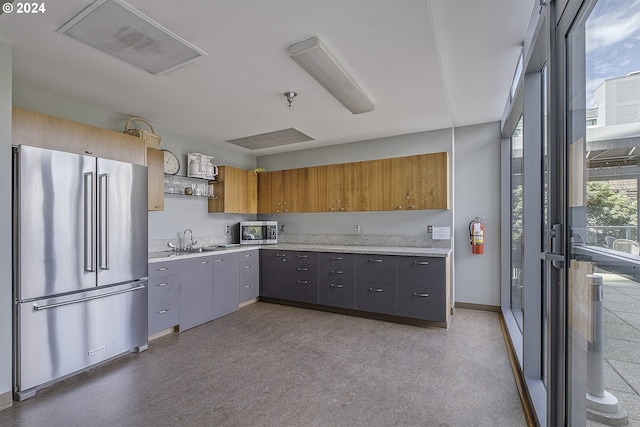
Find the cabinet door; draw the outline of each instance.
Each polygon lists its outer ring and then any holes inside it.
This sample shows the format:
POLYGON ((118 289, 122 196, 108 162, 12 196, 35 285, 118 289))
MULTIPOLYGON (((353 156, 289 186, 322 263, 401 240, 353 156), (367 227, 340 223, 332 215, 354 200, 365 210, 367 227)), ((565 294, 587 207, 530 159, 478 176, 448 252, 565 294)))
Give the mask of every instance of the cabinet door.
POLYGON ((396 284, 367 282, 358 280, 356 284, 355 297, 355 308, 358 310, 393 315, 397 314, 397 289, 396 284))
POLYGON ((362 281, 366 282, 396 284, 396 256, 384 255, 378 255, 358 254, 356 257, 356 277, 358 282, 362 281))
POLYGON ((398 274, 398 284, 401 285, 431 288, 444 290, 446 287, 446 259, 444 258, 402 256, 398 258, 397 262, 398 274))
POLYGON ((336 172, 338 176, 338 187, 339 211, 354 212, 369 210, 369 162, 355 162, 337 165, 336 172))
POLYGON ((276 171, 272 172, 263 172, 258 175, 258 213, 280 213, 284 212, 282 202, 282 171, 276 171))
POLYGON ((338 172, 339 168, 335 165, 323 165, 314 168, 316 191, 317 194, 315 203, 317 212, 335 212, 339 210, 339 179, 338 172))
POLYGON ((355 288, 353 280, 345 280, 342 278, 319 278, 319 304, 336 307, 351 309, 355 308, 355 288))
POLYGON ((378 160, 370 161, 368 167, 369 196, 368 198, 369 210, 374 211, 386 211, 399 209, 399 206, 404 203, 404 174, 402 166, 398 160, 390 159, 382 159, 378 160))
POLYGON ((244 171, 244 196, 243 205, 244 213, 250 213, 255 214, 258 212, 257 179, 257 173, 250 171, 244 171))
POLYGON ((287 262, 287 252, 283 251, 269 250, 265 250, 261 252, 260 261, 260 296, 282 299, 286 299, 286 284, 287 262))
POLYGON ((448 154, 445 152, 413 156, 405 158, 405 170, 408 175, 407 184, 405 209, 448 209, 448 154))
POLYGON ((447 318, 447 311, 446 294, 444 290, 419 287, 405 286, 398 286, 398 313, 400 316, 440 322, 446 322, 447 318))
POLYGON ((180 330, 183 331, 211 320, 213 319, 213 279, 212 256, 206 256, 178 261, 182 264, 181 269, 180 315, 180 330))
POLYGON ((154 149, 147 148, 148 185, 148 211, 160 211, 164 210, 164 155, 162 151, 154 149))
POLYGON ((239 294, 238 290, 239 284, 239 253, 228 253, 213 256, 213 318, 215 319, 238 310, 239 306, 239 294))

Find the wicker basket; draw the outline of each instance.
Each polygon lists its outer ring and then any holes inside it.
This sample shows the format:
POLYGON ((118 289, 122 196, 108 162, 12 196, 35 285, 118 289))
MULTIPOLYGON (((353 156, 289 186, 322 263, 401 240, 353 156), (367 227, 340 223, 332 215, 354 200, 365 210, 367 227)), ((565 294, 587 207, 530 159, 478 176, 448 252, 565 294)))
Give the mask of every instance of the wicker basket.
POLYGON ((155 134, 152 125, 144 119, 137 117, 133 117, 128 120, 125 126, 124 133, 130 135, 141 138, 144 140, 147 147, 157 149, 159 146, 161 137, 155 134), (130 130, 130 124, 134 121, 140 121, 147 125, 150 128, 151 132, 141 129, 134 128, 130 130))

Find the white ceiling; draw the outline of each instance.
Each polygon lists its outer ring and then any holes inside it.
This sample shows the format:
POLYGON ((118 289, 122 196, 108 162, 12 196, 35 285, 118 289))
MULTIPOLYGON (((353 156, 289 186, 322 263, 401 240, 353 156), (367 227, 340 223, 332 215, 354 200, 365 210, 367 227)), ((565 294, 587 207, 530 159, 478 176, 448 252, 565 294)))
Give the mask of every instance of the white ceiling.
POLYGON ((165 75, 152 75, 54 32, 93 0, 60 0, 46 2, 46 13, 25 15, 1 13, 0 18, 0 39, 13 46, 14 82, 114 113, 142 116, 158 127, 245 152, 249 151, 223 141, 294 127, 316 139, 312 141, 251 152, 258 155, 494 121, 501 119, 529 18, 537 0, 125 0, 130 5, 204 51, 209 55, 165 75), (319 36, 375 104, 375 112, 353 115, 287 56, 287 46, 313 36, 319 36), (287 111, 283 92, 297 91, 294 111, 287 111))

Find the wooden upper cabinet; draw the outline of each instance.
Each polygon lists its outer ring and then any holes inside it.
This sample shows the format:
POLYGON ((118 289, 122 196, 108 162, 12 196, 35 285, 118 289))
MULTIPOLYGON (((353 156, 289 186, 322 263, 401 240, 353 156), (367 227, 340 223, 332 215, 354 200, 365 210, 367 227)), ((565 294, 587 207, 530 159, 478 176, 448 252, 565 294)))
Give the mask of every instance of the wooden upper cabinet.
POLYGON ((12 145, 25 145, 104 158, 142 165, 146 165, 146 145, 142 139, 118 132, 108 130, 56 117, 14 107, 12 114, 12 145))
POLYGON ((355 162, 351 163, 341 164, 337 165, 338 185, 338 195, 339 199, 338 210, 341 211, 351 212, 366 211, 370 210, 369 201, 369 195, 376 190, 370 188, 369 175, 369 162, 355 162))
POLYGON ((258 213, 282 213, 282 179, 283 171, 275 171, 273 172, 262 172, 258 174, 258 213))
POLYGON ((253 172, 228 166, 220 166, 215 187, 215 192, 216 198, 212 198, 208 200, 208 213, 257 213, 257 202, 256 198, 257 190, 257 178, 253 172))
POLYGON ((164 153, 160 150, 147 148, 148 185, 148 211, 160 211, 164 210, 164 153))

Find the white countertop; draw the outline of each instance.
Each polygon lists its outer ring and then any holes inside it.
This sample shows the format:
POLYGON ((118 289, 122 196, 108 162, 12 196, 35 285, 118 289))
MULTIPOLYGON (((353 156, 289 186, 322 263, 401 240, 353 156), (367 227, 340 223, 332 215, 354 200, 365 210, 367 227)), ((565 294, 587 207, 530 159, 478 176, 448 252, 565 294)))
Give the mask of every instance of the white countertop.
POLYGON ((442 248, 404 247, 374 246, 332 245, 310 244, 286 244, 269 245, 243 246, 220 248, 213 251, 193 252, 182 252, 166 251, 149 253, 149 263, 153 263, 178 259, 182 259, 200 257, 233 252, 239 252, 258 249, 277 250, 286 250, 343 253, 391 255, 416 256, 437 257, 449 257, 453 250, 442 248))

